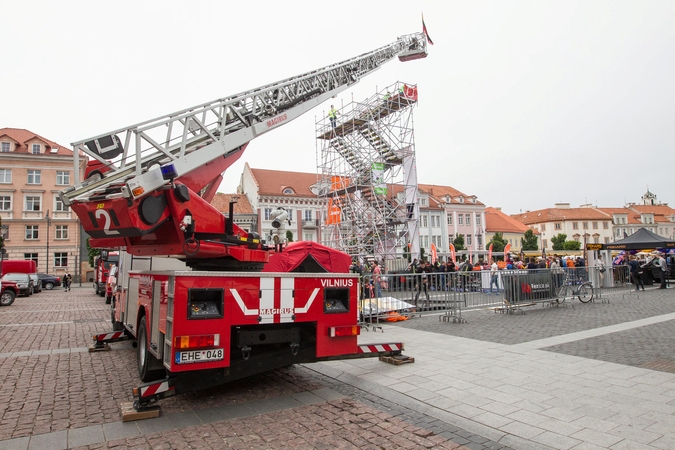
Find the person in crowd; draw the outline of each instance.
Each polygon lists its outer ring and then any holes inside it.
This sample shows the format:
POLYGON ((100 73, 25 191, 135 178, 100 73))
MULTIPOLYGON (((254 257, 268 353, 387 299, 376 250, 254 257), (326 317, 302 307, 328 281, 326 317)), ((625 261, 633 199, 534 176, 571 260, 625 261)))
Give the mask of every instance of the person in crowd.
POLYGON ((415 304, 417 307, 419 296, 423 291, 426 299, 423 307, 427 307, 429 305, 430 301, 429 293, 428 276, 427 274, 431 273, 431 269, 429 265, 423 259, 420 263, 419 273, 421 273, 420 277, 416 279, 417 283, 417 292, 415 298, 415 304))
POLYGON ((659 289, 666 289, 667 283, 667 277, 668 267, 665 259, 662 253, 659 253, 657 257, 658 258, 655 265, 660 269, 660 285, 659 289))
POLYGON ((642 273, 642 268, 639 263, 635 255, 631 255, 629 259, 629 263, 628 263, 630 271, 630 277, 638 291, 641 287, 644 292, 645 288, 641 277, 642 273))
POLYGON ((373 277, 372 277, 375 289, 376 297, 378 298, 382 297, 381 284, 381 269, 378 262, 377 261, 373 261, 373 267, 372 271, 373 273, 373 277))
POLYGON ((490 294, 494 293, 492 287, 494 283, 495 288, 496 286, 496 290, 495 294, 498 295, 499 291, 498 266, 493 257, 490 260, 490 294))
POLYGON ((535 263, 535 259, 532 257, 530 257, 527 266, 525 267, 529 270, 537 269, 538 267, 539 266, 535 263))

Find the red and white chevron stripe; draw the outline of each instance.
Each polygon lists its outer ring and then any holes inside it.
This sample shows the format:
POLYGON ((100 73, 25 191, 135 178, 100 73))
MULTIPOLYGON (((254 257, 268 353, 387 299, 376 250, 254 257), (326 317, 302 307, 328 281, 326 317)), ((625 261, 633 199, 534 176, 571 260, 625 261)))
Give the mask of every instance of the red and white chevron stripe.
POLYGON ((124 337, 124 331, 119 331, 117 332, 100 334, 96 335, 96 341, 100 342, 101 341, 107 340, 116 339, 124 337))
POLYGON ((398 351, 403 350, 403 343, 391 343, 389 344, 379 344, 363 345, 359 345, 357 353, 375 353, 391 351, 398 351))
POLYGON ((168 381, 163 382, 159 383, 148 386, 142 387, 140 389, 140 397, 146 397, 150 396, 167 391, 171 388, 168 381))

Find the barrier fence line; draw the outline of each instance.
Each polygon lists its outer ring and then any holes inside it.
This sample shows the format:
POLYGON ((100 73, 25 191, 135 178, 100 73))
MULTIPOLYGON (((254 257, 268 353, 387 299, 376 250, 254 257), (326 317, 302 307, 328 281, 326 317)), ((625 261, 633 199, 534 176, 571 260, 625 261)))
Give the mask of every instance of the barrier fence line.
POLYGON ((360 278, 359 312, 361 325, 367 327, 376 327, 378 323, 400 321, 427 314, 439 314, 444 321, 463 322, 462 311, 484 308, 507 309, 512 308, 516 310, 525 305, 538 304, 569 304, 576 301, 606 301, 609 294, 628 294, 636 291, 630 280, 628 265, 613 265, 602 272, 599 267, 560 268, 556 272, 549 269, 511 270, 498 270, 495 284, 489 270, 443 273, 390 273, 381 275, 379 287, 371 273, 364 273, 360 278))

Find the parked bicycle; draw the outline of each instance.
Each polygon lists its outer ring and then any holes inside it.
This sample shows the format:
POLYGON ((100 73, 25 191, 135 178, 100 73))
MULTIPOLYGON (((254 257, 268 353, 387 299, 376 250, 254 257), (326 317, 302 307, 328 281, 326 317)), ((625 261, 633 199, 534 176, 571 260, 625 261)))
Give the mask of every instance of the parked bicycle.
MULTIPOLYGON (((568 299, 576 297, 583 303, 589 303, 593 298, 594 294, 594 290, 591 282, 581 277, 574 276, 570 273, 566 272, 562 281, 556 291, 556 302, 561 303, 568 299)), ((563 276, 563 274, 559 274, 558 276, 563 276)))

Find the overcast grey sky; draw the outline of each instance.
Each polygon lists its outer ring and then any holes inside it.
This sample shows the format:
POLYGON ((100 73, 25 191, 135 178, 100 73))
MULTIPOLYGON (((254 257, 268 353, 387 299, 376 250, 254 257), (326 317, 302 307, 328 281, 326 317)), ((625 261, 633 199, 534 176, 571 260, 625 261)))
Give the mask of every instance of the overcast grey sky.
MULTIPOLYGON (((0 127, 26 128, 64 145, 98 134, 325 66, 392 42, 400 35, 421 31, 421 11, 434 44, 427 59, 403 64, 393 60, 343 95, 359 100, 396 81, 418 84, 420 98, 414 121, 419 179, 422 183, 449 185, 509 214, 549 207, 559 200, 576 206, 587 202, 602 206, 621 206, 627 201, 637 202, 648 186, 661 200, 675 205, 673 134, 675 94, 675 1, 350 1, 114 1, 2 1, 2 51, 0 127)), ((245 161, 255 168, 316 172, 315 120, 326 112, 327 104, 278 130, 253 141, 240 161, 226 173, 221 192, 234 192, 245 161)))

